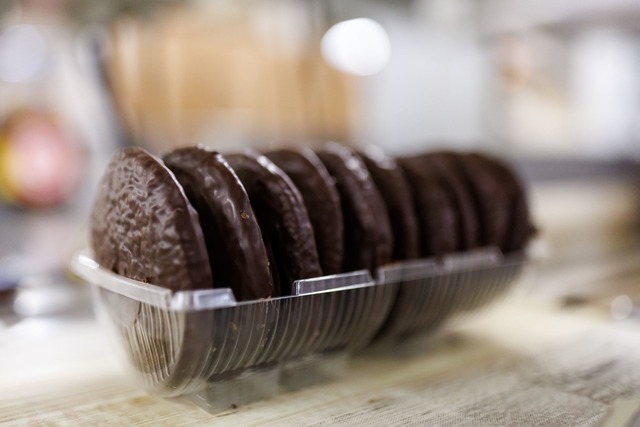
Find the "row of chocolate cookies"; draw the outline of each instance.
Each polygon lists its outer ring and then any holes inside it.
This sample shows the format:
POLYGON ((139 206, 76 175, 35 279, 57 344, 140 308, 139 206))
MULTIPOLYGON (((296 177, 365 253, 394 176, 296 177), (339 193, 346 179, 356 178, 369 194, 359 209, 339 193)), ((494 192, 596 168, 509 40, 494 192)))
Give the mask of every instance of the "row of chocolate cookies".
POLYGON ((364 268, 372 269, 391 261, 399 261, 425 257, 436 257, 481 247, 494 246, 506 253, 522 251, 535 230, 531 223, 524 186, 512 168, 498 158, 478 153, 432 152, 395 159, 385 155, 378 147, 372 147, 357 153, 336 143, 330 143, 317 153, 331 174, 338 188, 345 218, 345 260, 343 271, 364 268), (356 257, 361 250, 377 247, 379 256, 368 262, 362 259, 349 263, 350 247, 356 257), (356 229, 371 237, 368 244, 361 240, 349 246, 349 237, 356 229), (354 204, 367 206, 364 213, 351 208, 354 204), (373 221, 367 221, 366 212, 373 221), (362 227, 352 227, 354 223, 362 227))
POLYGON ((422 257, 440 256, 450 253, 468 250, 480 247, 495 246, 505 253, 522 251, 535 231, 530 218, 524 186, 511 167, 498 159, 484 154, 473 153, 432 152, 409 157, 399 158, 397 162, 413 192, 414 211, 417 216, 420 232, 420 253, 422 257))
POLYGON ((160 159, 139 148, 126 149, 114 156, 107 169, 91 215, 91 242, 97 262, 104 268, 133 279, 166 287, 176 291, 230 286, 237 300, 252 300, 288 294, 293 279, 322 275, 312 229, 300 194, 287 175, 261 155, 235 154, 224 157, 216 152, 197 147, 172 150, 160 159), (284 261, 292 253, 292 259, 284 261))
POLYGON ((127 149, 117 154, 108 167, 91 216, 91 242, 97 260, 103 267, 132 279, 164 286, 176 291, 214 287, 230 287, 238 300, 250 300, 290 294, 293 280, 366 268, 373 269, 389 260, 391 236, 383 203, 361 164, 353 165, 359 159, 347 149, 336 144, 315 154, 312 150, 283 150, 267 153, 273 162, 264 156, 249 152, 224 155, 199 147, 182 148, 169 152, 159 159, 138 148, 127 149))
POLYGON ((103 267, 130 278, 179 290, 229 286, 239 301, 290 295, 293 280, 362 269, 374 269, 391 261, 438 255, 493 243, 506 251, 521 249, 531 231, 523 190, 517 179, 506 166, 485 156, 444 153, 417 156, 396 161, 378 152, 357 153, 339 144, 331 143, 316 152, 309 149, 282 149, 261 155, 249 152, 224 155, 199 147, 182 148, 167 153, 161 160, 138 148, 125 149, 113 158, 106 173, 91 216, 91 241, 97 261, 103 267))

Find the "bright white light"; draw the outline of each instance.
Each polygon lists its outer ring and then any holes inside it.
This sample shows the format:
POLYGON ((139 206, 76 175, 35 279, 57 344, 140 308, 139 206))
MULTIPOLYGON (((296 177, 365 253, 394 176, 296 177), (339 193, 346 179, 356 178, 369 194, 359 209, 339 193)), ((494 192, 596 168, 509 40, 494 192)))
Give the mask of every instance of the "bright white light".
POLYGON ((32 25, 27 25, 21 24, 10 27, 0 34, 0 80, 12 83, 27 81, 36 77, 42 70, 46 64, 47 58, 47 47, 46 42, 42 34, 38 28, 32 25))
POLYGON ((326 32, 321 41, 321 48, 324 58, 330 65, 338 70, 351 74, 362 76, 372 75, 382 70, 389 61, 391 53, 391 47, 387 31, 377 22, 368 18, 358 18, 337 23, 326 32))
POLYGON ((634 307, 633 302, 629 296, 625 295, 619 295, 612 300, 611 307, 611 311, 612 317, 616 320, 622 320, 626 319, 633 313, 634 307))

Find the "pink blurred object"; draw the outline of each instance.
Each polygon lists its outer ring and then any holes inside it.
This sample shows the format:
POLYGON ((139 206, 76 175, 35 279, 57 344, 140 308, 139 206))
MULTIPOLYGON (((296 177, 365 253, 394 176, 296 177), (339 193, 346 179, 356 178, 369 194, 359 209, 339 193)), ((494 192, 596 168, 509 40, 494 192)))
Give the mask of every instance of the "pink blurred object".
POLYGON ((82 175, 83 153, 74 143, 71 137, 59 123, 53 114, 31 111, 21 111, 11 116, 5 123, 0 133, 0 163, 4 172, 0 176, 0 191, 9 202, 31 207, 51 207, 62 203, 70 197, 79 184, 82 175))

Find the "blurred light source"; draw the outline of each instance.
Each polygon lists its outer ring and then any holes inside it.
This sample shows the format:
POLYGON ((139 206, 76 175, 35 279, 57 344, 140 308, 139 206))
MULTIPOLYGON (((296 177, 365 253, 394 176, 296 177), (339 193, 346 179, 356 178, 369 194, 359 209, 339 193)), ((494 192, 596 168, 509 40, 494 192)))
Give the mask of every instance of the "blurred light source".
POLYGON ((591 154, 606 156, 620 156, 636 150, 635 145, 637 136, 634 132, 640 107, 639 97, 640 89, 640 59, 636 37, 632 34, 612 28, 590 28, 573 38, 571 45, 570 68, 571 88, 577 123, 577 137, 591 154))
POLYGON ((43 35, 37 27, 32 25, 19 24, 10 27, 0 34, 0 79, 6 82, 13 83, 28 81, 37 77, 43 70, 47 62, 48 53, 47 45, 43 35))
POLYGON ((633 302, 629 296, 622 294, 624 295, 619 295, 612 300, 610 309, 612 316, 615 320, 623 320, 628 318, 632 314, 634 309, 633 302))
POLYGON ((347 73, 362 76, 372 75, 382 70, 389 61, 391 53, 390 41, 386 30, 377 22, 368 18, 358 18, 337 23, 328 30, 323 37, 321 43, 322 54, 327 62, 336 69, 347 73))

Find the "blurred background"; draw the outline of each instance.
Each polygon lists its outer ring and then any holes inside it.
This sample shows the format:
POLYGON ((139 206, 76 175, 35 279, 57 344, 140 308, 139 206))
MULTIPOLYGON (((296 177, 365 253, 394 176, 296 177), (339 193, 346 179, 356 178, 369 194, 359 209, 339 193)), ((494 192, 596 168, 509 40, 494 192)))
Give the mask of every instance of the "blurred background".
POLYGON ((22 317, 65 312, 82 298, 65 271, 70 255, 85 244, 84 226, 103 167, 116 149, 136 143, 155 153, 179 145, 202 143, 224 150, 247 146, 262 148, 283 143, 296 144, 333 139, 356 145, 377 144, 392 155, 437 148, 482 149, 513 159, 529 184, 533 215, 540 229, 539 245, 547 271, 574 264, 562 287, 548 286, 547 292, 566 299, 603 297, 608 301, 623 295, 635 302, 640 268, 637 231, 640 183, 640 2, 636 0, 257 0, 121 0, 101 3, 77 0, 0 0, 0 300, 22 317), (601 286, 611 277, 626 277, 622 291, 601 286))

